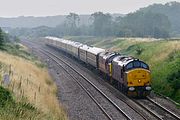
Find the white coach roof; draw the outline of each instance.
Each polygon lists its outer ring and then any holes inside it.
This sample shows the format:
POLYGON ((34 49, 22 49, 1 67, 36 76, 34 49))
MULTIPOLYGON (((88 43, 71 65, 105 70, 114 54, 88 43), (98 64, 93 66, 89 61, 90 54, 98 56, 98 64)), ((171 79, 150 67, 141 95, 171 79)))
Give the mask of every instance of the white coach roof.
POLYGON ((91 48, 87 50, 89 52, 96 55, 101 52, 104 52, 106 50, 104 49, 95 47, 91 47, 91 48))
POLYGON ((70 40, 67 40, 55 37, 48 36, 46 37, 45 38, 53 40, 62 42, 63 43, 69 44, 75 46, 80 46, 80 49, 84 50, 96 55, 101 52, 104 52, 105 50, 105 49, 94 47, 93 47, 79 43, 80 42, 74 42, 70 40))
POLYGON ((63 43, 71 45, 75 42, 72 41, 63 39, 55 37, 48 36, 44 38, 46 38, 49 39, 63 43))
POLYGON ((48 36, 46 37, 45 38, 58 41, 62 41, 62 39, 55 37, 48 36))
POLYGON ((80 45, 80 49, 87 51, 90 47, 91 49, 91 47, 86 45, 82 45, 81 47, 80 45))

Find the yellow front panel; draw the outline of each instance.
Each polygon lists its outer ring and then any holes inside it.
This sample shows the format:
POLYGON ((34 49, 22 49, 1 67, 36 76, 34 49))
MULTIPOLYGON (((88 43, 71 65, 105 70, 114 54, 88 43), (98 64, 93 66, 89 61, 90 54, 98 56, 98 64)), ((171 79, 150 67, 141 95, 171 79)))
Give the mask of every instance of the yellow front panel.
POLYGON ((143 69, 139 68, 137 68, 132 70, 131 70, 127 72, 126 73, 128 85, 129 87, 132 86, 141 86, 150 85, 150 71, 148 70, 143 69))
POLYGON ((113 64, 109 63, 109 75, 112 76, 112 65, 113 64))

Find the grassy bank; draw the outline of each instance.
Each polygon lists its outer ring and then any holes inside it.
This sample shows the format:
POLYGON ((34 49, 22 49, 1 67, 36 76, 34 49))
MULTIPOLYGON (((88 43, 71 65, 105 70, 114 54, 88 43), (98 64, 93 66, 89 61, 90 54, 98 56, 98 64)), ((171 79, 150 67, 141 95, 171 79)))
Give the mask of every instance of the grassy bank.
POLYGON ((0 103, 0 119, 18 119, 16 120, 23 119, 35 119, 40 120, 38 119, 57 120, 63 120, 67 119, 66 113, 63 109, 62 105, 60 105, 56 96, 57 89, 52 79, 49 75, 47 70, 44 64, 37 60, 37 58, 31 55, 27 52, 25 47, 21 46, 7 45, 3 51, 0 51, 0 72, 1 70, 0 79, 1 86, 0 89, 0 100, 5 102, 1 105, 0 103), (10 79, 9 83, 3 82, 3 77, 4 75, 8 75, 10 79))
POLYGON ((107 49, 111 51, 117 51, 121 53, 133 56, 143 60, 147 63, 148 63, 151 69, 152 75, 152 86, 154 90, 162 94, 171 98, 179 103, 180 103, 180 40, 164 40, 158 39, 144 38, 146 39, 140 38, 105 38, 107 39, 101 38, 93 38, 95 37, 90 38, 88 37, 87 39, 84 37, 79 40, 76 39, 79 37, 72 38, 74 37, 69 37, 70 39, 81 42, 86 43, 92 43, 91 45, 107 49))

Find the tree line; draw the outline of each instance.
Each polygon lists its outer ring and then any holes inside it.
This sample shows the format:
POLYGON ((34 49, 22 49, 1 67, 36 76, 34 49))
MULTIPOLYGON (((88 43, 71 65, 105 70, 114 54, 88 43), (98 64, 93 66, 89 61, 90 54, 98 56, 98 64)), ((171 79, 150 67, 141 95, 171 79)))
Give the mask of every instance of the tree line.
POLYGON ((86 25, 81 25, 79 24, 80 20, 80 18, 78 14, 74 13, 70 13, 70 14, 66 16, 66 20, 61 24, 57 26, 54 28, 43 26, 31 29, 25 28, 19 28, 12 31, 10 32, 14 35, 20 36, 22 35, 27 36, 40 37, 50 35, 59 37, 66 36, 97 36, 104 37, 108 36, 127 37, 148 37, 161 38, 165 38, 170 37, 170 34, 171 24, 167 16, 163 14, 159 13, 155 13, 150 11, 146 11, 146 12, 140 10, 133 13, 130 13, 123 17, 122 16, 116 17, 112 17, 110 14, 101 12, 96 12, 92 14, 89 18, 88 24, 86 25))
POLYGON ((0 27, 0 48, 1 50, 3 46, 8 40, 9 42, 9 38, 8 34, 6 34, 0 27))
POLYGON ((20 41, 18 37, 17 36, 13 36, 3 31, 1 27, 0 28, 0 49, 3 50, 4 50, 4 48, 6 45, 6 43, 19 42, 20 41))
POLYGON ((104 36, 108 36, 129 37, 150 37, 161 38, 165 38, 169 37, 169 34, 171 25, 168 19, 168 17, 162 14, 149 12, 142 12, 138 11, 140 12, 131 13, 123 17, 120 16, 116 18, 111 18, 113 17, 109 14, 104 14, 103 12, 99 12, 93 13, 89 19, 90 25, 87 26, 78 24, 80 20, 80 19, 78 15, 79 14, 71 13, 66 17, 66 19, 65 23, 58 26, 55 29, 56 32, 61 35, 83 35, 104 36))

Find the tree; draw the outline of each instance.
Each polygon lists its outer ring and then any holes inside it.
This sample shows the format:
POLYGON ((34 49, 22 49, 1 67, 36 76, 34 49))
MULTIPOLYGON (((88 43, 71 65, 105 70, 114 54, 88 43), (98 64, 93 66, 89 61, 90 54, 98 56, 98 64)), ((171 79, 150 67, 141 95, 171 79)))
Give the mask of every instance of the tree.
POLYGON ((78 29, 80 20, 79 15, 74 13, 70 13, 66 18, 66 26, 68 31, 67 32, 71 35, 75 35, 79 32, 77 31, 78 29))
POLYGON ((120 22, 117 22, 117 25, 119 28, 117 32, 118 34, 116 35, 122 36, 122 35, 130 37, 150 37, 161 38, 165 38, 169 37, 170 25, 170 23, 168 17, 162 14, 156 13, 148 12, 136 11, 138 12, 128 14, 128 15, 120 20, 120 22))
POLYGON ((175 59, 171 62, 169 66, 170 66, 171 73, 170 71, 170 73, 167 77, 167 79, 171 86, 174 90, 172 96, 173 96, 177 93, 180 88, 180 73, 179 75, 180 71, 180 57, 179 59, 177 58, 175 59))
POLYGON ((4 34, 1 28, 0 29, 0 47, 2 47, 4 43, 4 34))
POLYGON ((92 23, 93 27, 94 35, 97 36, 110 36, 112 33, 112 27, 111 29, 112 25, 112 18, 110 14, 105 14, 101 12, 96 12, 95 14, 94 12, 91 16, 93 20, 93 25, 92 23))

